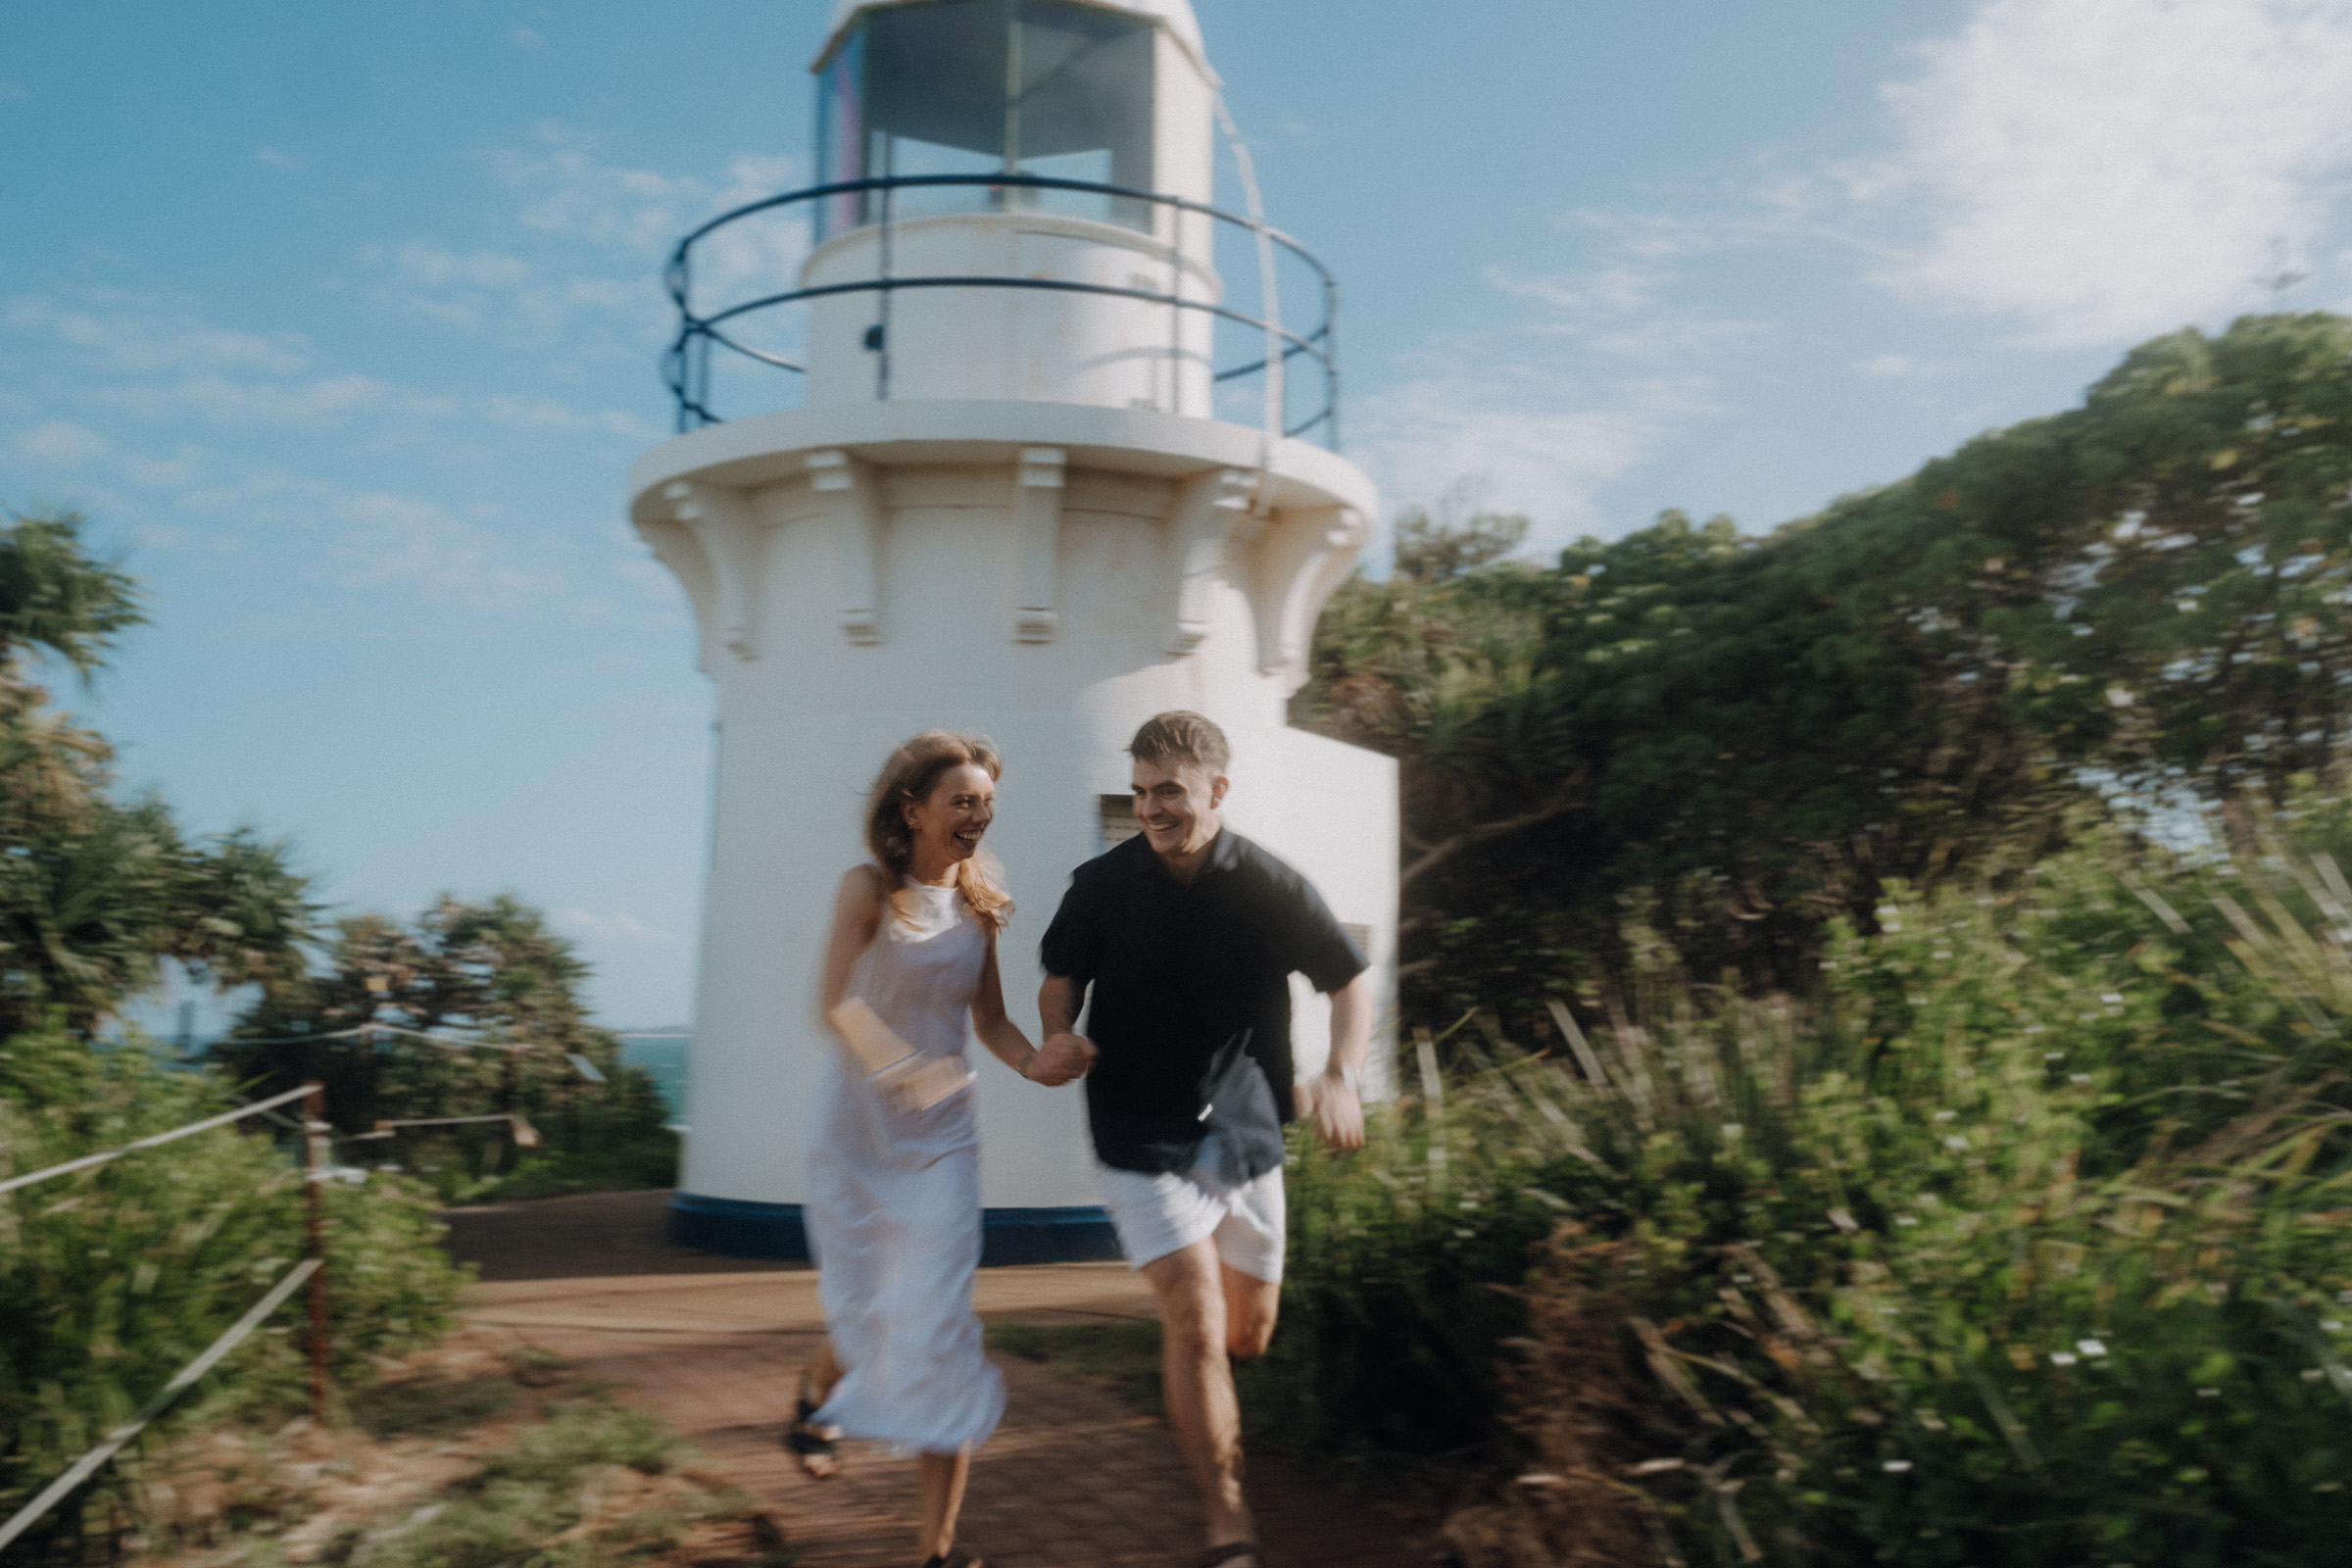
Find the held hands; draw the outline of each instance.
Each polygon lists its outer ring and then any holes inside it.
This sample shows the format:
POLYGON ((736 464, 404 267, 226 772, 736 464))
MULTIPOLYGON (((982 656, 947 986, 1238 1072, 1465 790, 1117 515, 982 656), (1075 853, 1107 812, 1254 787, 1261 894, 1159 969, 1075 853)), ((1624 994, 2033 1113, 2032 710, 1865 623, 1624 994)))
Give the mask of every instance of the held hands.
POLYGON ((1073 1033, 1050 1033, 1022 1070, 1024 1076, 1043 1086, 1056 1087, 1083 1077, 1096 1060, 1097 1049, 1091 1040, 1073 1033))

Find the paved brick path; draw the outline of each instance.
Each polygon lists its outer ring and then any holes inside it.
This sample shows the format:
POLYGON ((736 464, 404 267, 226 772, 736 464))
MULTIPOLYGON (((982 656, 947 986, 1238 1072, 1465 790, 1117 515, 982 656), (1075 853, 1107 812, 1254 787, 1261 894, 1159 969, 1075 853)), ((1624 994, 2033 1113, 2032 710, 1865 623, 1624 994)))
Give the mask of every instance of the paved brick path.
MULTIPOLYGON (((913 1464, 867 1445, 847 1445, 846 1474, 823 1485, 805 1478, 776 1443, 801 1367, 820 1343, 811 1273, 701 1258, 674 1275, 650 1273, 664 1260, 648 1251, 633 1272, 566 1277, 543 1249, 506 1278, 462 1220, 453 1250, 484 1259, 486 1282, 474 1290, 469 1315, 508 1326, 665 1417, 767 1508, 808 1568, 908 1568, 913 1562, 913 1464)), ((976 1461, 959 1536, 994 1568, 1185 1568, 1200 1544, 1200 1518, 1169 1431, 1113 1396, 1020 1358, 999 1357, 1008 1387, 1008 1416, 976 1461)), ((1324 1487, 1276 1458, 1253 1458, 1249 1485, 1271 1568, 1428 1568, 1433 1556, 1428 1523, 1394 1511, 1376 1496, 1324 1487)), ((1037 1321, 1149 1315, 1149 1296, 1116 1264, 982 1271, 976 1296, 985 1316, 1037 1321)), ((591 1200, 563 1200, 555 1217, 583 1219, 591 1200)), ((529 1219, 514 1204, 494 1219, 509 1227, 529 1219)))

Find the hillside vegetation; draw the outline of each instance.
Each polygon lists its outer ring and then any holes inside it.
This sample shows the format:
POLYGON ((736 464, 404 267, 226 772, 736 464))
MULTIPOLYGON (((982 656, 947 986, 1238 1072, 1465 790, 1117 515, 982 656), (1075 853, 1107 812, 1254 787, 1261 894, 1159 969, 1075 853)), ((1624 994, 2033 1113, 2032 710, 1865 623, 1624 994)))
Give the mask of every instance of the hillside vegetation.
POLYGON ((1405 796, 1405 1098, 1354 1158, 1298 1149, 1284 1317, 1257 1408, 1270 1433, 1328 1454, 1447 1456, 1494 1479, 1452 1521, 1454 1550, 1472 1568, 1647 1562, 2208 1565, 2316 1562, 2352 1534, 2352 887, 2344 747, 2352 659, 2352 321, 2299 315, 2144 344, 2071 411, 1985 435, 1907 478, 1758 537, 1679 517, 1536 564, 1512 559, 1521 518, 1410 517, 1391 580, 1348 583, 1325 617, 1297 717, 1400 758, 1405 796))

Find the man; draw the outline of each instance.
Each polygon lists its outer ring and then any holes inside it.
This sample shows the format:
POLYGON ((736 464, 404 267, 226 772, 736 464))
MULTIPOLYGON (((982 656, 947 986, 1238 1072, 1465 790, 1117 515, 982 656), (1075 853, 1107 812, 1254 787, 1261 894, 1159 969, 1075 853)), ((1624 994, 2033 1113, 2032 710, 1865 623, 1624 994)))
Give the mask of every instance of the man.
POLYGON ((1282 1126, 1305 1103, 1325 1141, 1344 1150, 1362 1145, 1359 1086, 1374 1011, 1367 963, 1312 887, 1288 864, 1221 824, 1230 751, 1219 727, 1199 713, 1171 710, 1145 722, 1129 747, 1138 836, 1079 867, 1042 946, 1044 1050, 1095 1054, 1086 1093, 1101 1187, 1124 1254, 1153 1287, 1162 1326, 1164 1402, 1204 1509, 1208 1545, 1198 1564, 1257 1568, 1254 1524, 1242 1493, 1239 1410, 1229 1358, 1262 1354, 1276 1325, 1285 1236, 1282 1126), (1330 1066, 1312 1086, 1293 1082, 1288 974, 1296 970, 1332 999, 1330 1066), (1075 1033, 1091 986, 1085 1036, 1075 1033))

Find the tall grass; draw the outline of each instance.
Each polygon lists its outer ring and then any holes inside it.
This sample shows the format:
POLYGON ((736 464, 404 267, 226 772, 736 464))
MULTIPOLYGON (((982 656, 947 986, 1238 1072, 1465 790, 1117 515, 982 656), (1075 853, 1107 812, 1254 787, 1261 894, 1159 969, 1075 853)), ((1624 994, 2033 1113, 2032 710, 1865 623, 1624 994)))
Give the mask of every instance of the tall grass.
POLYGON ((1549 1053, 1473 1048, 1466 1074, 1396 1108, 1354 1161, 1300 1152, 1278 1423, 1327 1446, 1492 1441, 1515 1479, 1455 1522, 1456 1546, 1472 1565, 1650 1559, 1952 1564, 2277 1563, 2323 1561, 2352 1536, 2352 895, 2332 855, 2279 844, 2241 858, 2170 864, 2095 846, 1972 895, 1891 896, 1873 937, 1839 934, 1815 999, 1759 1001, 1688 982, 1661 947, 1622 1007, 1592 997, 1582 1041, 1554 1038, 1549 1053))

